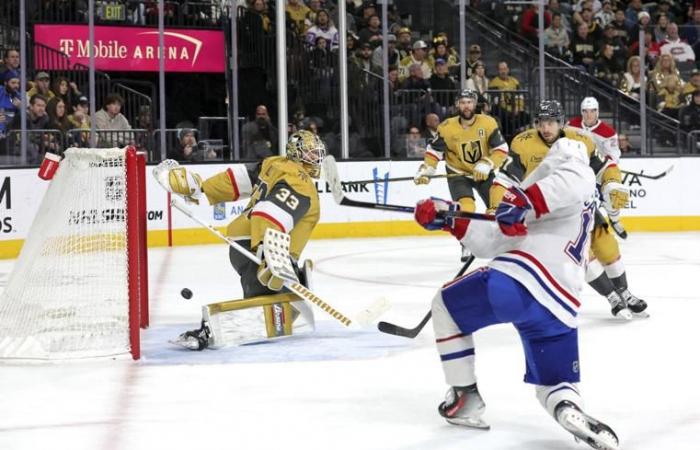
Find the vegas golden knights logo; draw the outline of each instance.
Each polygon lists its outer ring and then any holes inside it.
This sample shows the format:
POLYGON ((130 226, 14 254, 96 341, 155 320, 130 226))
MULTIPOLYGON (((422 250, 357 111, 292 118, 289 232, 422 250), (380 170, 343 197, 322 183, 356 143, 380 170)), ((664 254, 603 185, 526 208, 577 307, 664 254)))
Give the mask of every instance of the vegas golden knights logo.
POLYGON ((477 140, 464 143, 463 142, 461 146, 463 155, 463 160, 469 163, 474 164, 482 158, 481 142, 477 140))

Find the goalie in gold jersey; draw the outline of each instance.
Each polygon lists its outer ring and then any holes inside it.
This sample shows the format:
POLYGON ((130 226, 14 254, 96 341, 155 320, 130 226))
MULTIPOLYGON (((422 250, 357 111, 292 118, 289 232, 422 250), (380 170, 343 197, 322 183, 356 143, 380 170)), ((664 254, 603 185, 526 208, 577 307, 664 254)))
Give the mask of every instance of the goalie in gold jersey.
MULTIPOLYGON (((435 174, 438 161, 445 159, 447 175, 463 175, 448 177, 448 185, 452 199, 457 202, 461 211, 475 212, 475 190, 490 210, 496 207, 500 198, 495 201, 489 198, 489 190, 494 178, 493 169, 501 166, 508 155, 508 146, 499 129, 496 120, 487 115, 476 113, 478 94, 472 90, 466 89, 461 91, 456 100, 456 105, 459 111, 458 116, 448 118, 438 126, 436 137, 429 144, 425 153, 424 161, 420 166, 414 178, 415 184, 428 184, 431 176, 435 174)), ((462 259, 465 262, 470 252, 463 248, 462 259)))
MULTIPOLYGON (((499 171, 513 179, 522 181, 542 162, 549 149, 561 136, 583 142, 587 149, 590 159, 590 166, 595 174, 604 202, 613 210, 618 210, 626 205, 629 195, 627 188, 621 182, 621 173, 616 163, 597 152, 594 142, 578 130, 564 126, 564 115, 561 105, 556 101, 542 101, 536 112, 535 127, 518 134, 511 143, 510 156, 499 171)), ((588 262, 586 280, 595 290, 608 299, 612 314, 627 319, 632 318, 632 313, 642 314, 647 307, 646 302, 632 295, 628 289, 625 270, 617 241, 608 228, 607 220, 596 210, 594 227, 592 233, 591 250, 595 260, 588 262)), ((507 188, 508 180, 500 176, 492 185, 491 196, 500 198, 507 188)))
MULTIPOLYGON (((163 161, 154 172, 160 183, 169 191, 184 197, 186 201, 198 203, 204 196, 212 204, 250 198, 245 210, 227 226, 226 235, 257 254, 261 261, 259 266, 232 248, 229 253, 230 261, 240 278, 244 299, 205 306, 212 313, 262 306, 264 310, 267 338, 292 334, 292 323, 297 311, 292 311, 292 306, 313 321, 313 314, 309 306, 293 294, 279 292, 283 286, 283 280, 272 275, 263 255, 261 243, 266 229, 274 228, 290 235, 290 252, 295 266, 320 216, 319 199, 314 180, 320 176, 322 159, 325 155, 325 146, 318 136, 308 131, 299 131, 290 136, 287 145, 287 156, 271 156, 252 168, 242 164, 236 165, 205 180, 189 168, 181 167, 170 160, 163 161)), ((212 333, 208 323, 203 318, 201 328, 183 333, 174 343, 193 350, 201 350, 209 346, 212 333)), ((307 284, 305 270, 299 270, 300 282, 307 284)))

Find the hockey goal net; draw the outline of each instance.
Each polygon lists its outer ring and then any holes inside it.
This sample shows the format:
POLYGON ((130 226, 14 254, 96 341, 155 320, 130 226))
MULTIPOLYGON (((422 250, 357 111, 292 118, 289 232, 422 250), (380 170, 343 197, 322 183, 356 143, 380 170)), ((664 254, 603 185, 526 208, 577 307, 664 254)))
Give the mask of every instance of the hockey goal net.
POLYGON ((130 352, 135 360, 140 357, 140 328, 148 325, 145 181, 145 159, 131 147, 123 149, 68 149, 48 188, 5 289, 0 296, 0 358, 62 359, 107 356, 130 352))

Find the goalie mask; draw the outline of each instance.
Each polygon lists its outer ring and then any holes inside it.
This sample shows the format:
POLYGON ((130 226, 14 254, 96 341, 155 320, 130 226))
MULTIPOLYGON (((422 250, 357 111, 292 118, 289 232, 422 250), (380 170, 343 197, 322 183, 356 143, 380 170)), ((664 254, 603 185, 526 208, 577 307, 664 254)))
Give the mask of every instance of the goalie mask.
POLYGON ((301 164, 312 178, 316 179, 320 177, 321 171, 321 165, 326 153, 325 145, 317 135, 307 130, 302 130, 292 134, 289 138, 286 149, 287 158, 301 164))

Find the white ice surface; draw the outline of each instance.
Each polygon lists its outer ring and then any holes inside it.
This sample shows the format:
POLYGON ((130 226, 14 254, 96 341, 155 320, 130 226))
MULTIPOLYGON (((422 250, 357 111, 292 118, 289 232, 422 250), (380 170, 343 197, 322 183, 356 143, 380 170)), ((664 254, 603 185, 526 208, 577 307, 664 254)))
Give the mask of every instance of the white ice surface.
MULTIPOLYGON (((435 411, 446 390, 429 325, 415 341, 370 331, 348 331, 317 309, 318 333, 265 344, 197 353, 173 348, 166 340, 198 324, 201 304, 240 297, 238 278, 229 266, 226 246, 215 245, 150 250, 151 328, 142 334, 144 359, 136 363, 127 358, 55 363, 0 363, 0 450, 283 449, 474 449, 561 450, 583 448, 546 415, 535 398, 533 388, 523 383, 524 363, 519 341, 511 326, 495 326, 476 334, 479 387, 486 401, 491 431, 472 431, 446 424, 435 411), (193 300, 183 300, 178 293, 185 286, 195 292, 193 300)), ((623 324, 611 319, 606 301, 590 290, 585 291, 580 333, 582 388, 588 412, 614 426, 625 450, 700 449, 699 333, 700 303, 697 287, 700 276, 700 233, 653 234, 634 233, 621 245, 632 291, 649 301, 651 318, 623 324)), ((305 254, 316 261, 315 291, 339 310, 352 312, 381 295, 389 298, 395 306, 382 319, 411 327, 422 318, 437 287, 459 270, 458 245, 448 236, 425 238, 329 240, 311 242, 305 254)), ((14 262, 1 261, 0 283, 4 284, 14 262)))

